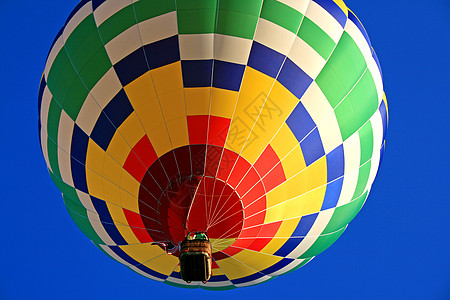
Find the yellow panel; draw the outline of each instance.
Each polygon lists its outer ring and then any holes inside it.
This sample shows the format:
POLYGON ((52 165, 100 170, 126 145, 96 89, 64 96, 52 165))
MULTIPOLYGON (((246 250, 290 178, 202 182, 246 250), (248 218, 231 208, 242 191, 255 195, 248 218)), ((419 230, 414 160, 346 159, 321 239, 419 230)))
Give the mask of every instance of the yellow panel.
POLYGON ((301 148, 299 144, 297 144, 295 148, 285 157, 284 158, 281 162, 286 178, 286 179, 290 179, 290 178, 306 168, 306 164, 303 155, 301 148))
POLYGON ((334 0, 334 1, 342 10, 347 16, 348 14, 348 9, 343 0, 334 0))
POLYGON ((255 270, 252 269, 237 261, 231 257, 220 260, 216 261, 216 262, 220 268, 226 275, 230 280, 232 280, 243 277, 251 275, 255 273, 255 270))
POLYGON ((121 125, 116 133, 113 137, 109 146, 108 147, 107 152, 118 161, 119 164, 123 165, 127 158, 130 151, 145 134, 145 132, 135 112, 133 112, 121 125), (125 141, 125 145, 123 144, 125 141))
POLYGON ((102 199, 109 203, 116 204, 114 205, 122 206, 120 194, 121 189, 119 188, 118 184, 120 181, 117 182, 117 184, 105 179, 102 180, 103 190, 103 197, 102 199))
POLYGON ((150 131, 146 131, 148 132, 148 137, 154 149, 158 156, 159 157, 171 150, 172 150, 172 146, 167 131, 167 129, 164 124, 159 125, 161 126, 155 127, 150 131))
POLYGON ((231 119, 236 103, 238 96, 238 92, 224 89, 214 88, 212 89, 211 110, 211 115, 231 119))
POLYGON ((140 184, 136 179, 126 172, 122 172, 121 177, 120 186, 123 188, 120 192, 120 196, 121 202, 123 207, 134 212, 139 213, 139 205, 138 200, 140 184))
POLYGON ((213 268, 212 270, 212 274, 213 276, 224 275, 224 272, 219 268, 213 268))
POLYGON ((254 124, 258 115, 259 110, 262 108, 263 101, 265 98, 260 95, 268 95, 274 81, 274 79, 249 67, 246 67, 244 74, 240 92, 236 107, 235 113, 231 122, 229 133, 226 143, 226 147, 240 154, 240 152, 245 143, 252 143, 256 141, 255 137, 251 140, 247 141, 250 131, 254 124))
POLYGON ((279 262, 282 258, 280 257, 269 255, 255 251, 245 249, 235 255, 232 257, 244 263, 248 266, 258 271, 263 270, 279 262))
POLYGON ((274 137, 270 144, 277 155, 280 159, 282 159, 293 149, 299 145, 298 141, 295 137, 291 130, 286 123, 283 123, 282 127, 280 129, 274 137))
POLYGON ((134 109, 140 108, 143 105, 147 103, 151 99, 156 99, 156 94, 150 73, 150 70, 148 72, 136 79, 132 82, 126 86, 125 85, 124 89, 134 109))
POLYGON ((106 202, 107 204, 108 209, 115 224, 122 237, 123 237, 128 244, 137 244, 141 242, 136 238, 136 237, 131 228, 127 225, 128 223, 126 219, 123 211, 121 207, 106 202))
POLYGON ((153 259, 158 259, 163 256, 168 256, 159 246, 155 245, 151 245, 151 243, 139 243, 139 244, 119 246, 124 252, 137 261, 143 263, 153 259))
POLYGON ((103 183, 103 179, 101 176, 87 168, 86 171, 86 177, 87 185, 89 192, 89 194, 97 198, 102 199, 103 199, 103 186, 102 181, 103 183))
POLYGON ((163 113, 164 118, 166 122, 172 119, 181 117, 186 115, 186 109, 185 104, 184 93, 183 89, 176 89, 164 94, 158 94, 158 96, 161 106, 163 113))
POLYGON ((88 189, 90 194, 98 198, 103 198, 103 187, 101 174, 103 173, 103 165, 106 154, 97 144, 90 139, 88 145, 86 157, 86 177, 88 189))
MULTIPOLYGON (((155 271, 165 275, 170 275, 177 266, 179 264, 179 260, 177 256, 165 254, 163 255, 151 260, 144 263, 142 264, 144 265, 155 271)), ((156 247, 158 246, 153 246, 156 247)))
POLYGON ((209 110, 211 98, 211 87, 199 87, 197 88, 186 88, 184 89, 186 104, 187 115, 209 115, 209 110))
POLYGON ((241 155, 248 160, 252 165, 256 161, 288 117, 299 101, 295 96, 279 83, 276 81, 269 95, 262 93, 254 101, 248 109, 248 113, 255 116, 259 116, 249 138, 249 142, 245 146, 241 155))
POLYGON ((184 116, 179 118, 167 121, 167 126, 172 144, 172 146, 174 149, 179 147, 184 146, 189 144, 189 139, 186 116, 185 118, 184 116))
POLYGON ((326 157, 324 156, 311 165, 303 171, 280 185, 268 193, 267 194, 267 201, 268 207, 273 206, 282 202, 298 196, 310 191, 316 188, 326 184, 327 180, 327 172, 326 157))
POLYGON ((288 218, 293 218, 314 213, 319 212, 322 206, 326 190, 326 186, 324 186, 313 190, 307 193, 287 201, 283 202, 278 205, 268 208, 266 212, 266 221, 271 222, 282 220, 288 218))
MULTIPOLYGON (((276 234, 272 240, 261 250, 262 253, 273 254, 281 248, 292 234, 296 228, 300 220, 300 218, 295 218, 293 219, 283 220, 276 234)), ((267 223, 267 214, 266 217, 265 223, 267 223)))
POLYGON ((181 62, 179 61, 174 63, 173 63, 150 71, 158 96, 174 90, 175 89, 183 89, 181 66, 181 62))
POLYGON ((226 249, 227 247, 231 245, 235 242, 236 238, 227 238, 225 239, 210 239, 211 245, 214 253, 215 252, 220 251, 226 249))

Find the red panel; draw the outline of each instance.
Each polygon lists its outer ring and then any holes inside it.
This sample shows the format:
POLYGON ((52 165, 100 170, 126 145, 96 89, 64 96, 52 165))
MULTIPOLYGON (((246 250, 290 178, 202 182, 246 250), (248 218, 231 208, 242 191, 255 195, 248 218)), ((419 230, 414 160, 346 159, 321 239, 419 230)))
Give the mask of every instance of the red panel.
POLYGON ((205 167, 205 175, 215 177, 216 175, 220 160, 222 155, 223 149, 222 147, 208 145, 207 148, 207 155, 205 167))
POLYGON ((132 175, 140 183, 147 170, 158 157, 147 136, 145 135, 133 148, 126 160, 124 165, 124 169, 132 175))
POLYGON ((254 226, 256 227, 248 228, 244 228, 241 232, 238 239, 245 238, 253 238, 257 236, 261 228, 261 226, 254 226))
POLYGON ((209 124, 208 143, 210 145, 214 145, 222 147, 225 143, 225 142, 230 124, 230 119, 214 116, 210 116, 209 124))
POLYGON ((268 192, 282 183, 286 180, 285 176, 281 163, 280 163, 266 175, 263 179, 264 187, 265 185, 266 192, 268 192))
POLYGON ((242 251, 242 249, 236 248, 235 248, 232 246, 229 247, 221 251, 222 252, 229 256, 232 256, 242 251))
POLYGON ((236 187, 238 183, 239 183, 250 168, 251 166, 244 158, 239 156, 239 157, 233 170, 232 173, 229 178, 228 183, 231 187, 236 187))
POLYGON ((124 209, 123 210, 124 214, 127 220, 128 224, 137 238, 141 243, 146 243, 153 242, 152 238, 150 236, 145 228, 145 226, 140 215, 134 212, 124 209))
POLYGON ((206 144, 207 138, 208 115, 197 115, 195 116, 187 116, 189 139, 190 144, 206 144))
POLYGON ((255 184, 261 180, 260 176, 258 174, 254 168, 252 167, 239 184, 236 190, 241 197, 249 191, 255 184))
POLYGON ((229 150, 225 149, 224 150, 220 163, 218 172, 217 177, 217 178, 223 180, 224 182, 227 178, 234 164, 238 157, 238 154, 229 150))
POLYGON ((251 245, 253 241, 253 239, 249 238, 248 239, 240 238, 238 239, 231 245, 238 248, 242 248, 247 249, 249 245, 251 245))
POLYGON ((272 239, 275 235, 279 228, 282 222, 281 221, 273 223, 265 224, 264 225, 260 227, 260 230, 253 242, 247 248, 255 251, 261 251, 272 239))
POLYGON ((265 211, 263 211, 253 216, 244 219, 244 228, 252 227, 253 226, 263 224, 265 217, 265 211))
POLYGON ((262 250, 272 239, 273 238, 257 238, 250 244, 247 249, 256 251, 258 252, 262 250))
POLYGON ((250 217, 256 214, 265 210, 266 208, 266 199, 264 195, 263 197, 262 197, 245 208, 245 215, 246 217, 250 217))
POLYGON ((259 198, 261 198, 264 194, 265 196, 265 190, 263 185, 261 181, 259 181, 250 191, 241 198, 244 208, 245 207, 249 205, 259 198))
POLYGON ((270 171, 276 164, 280 162, 280 160, 273 149, 270 144, 269 144, 255 163, 254 166, 258 172, 261 177, 262 177, 270 171))

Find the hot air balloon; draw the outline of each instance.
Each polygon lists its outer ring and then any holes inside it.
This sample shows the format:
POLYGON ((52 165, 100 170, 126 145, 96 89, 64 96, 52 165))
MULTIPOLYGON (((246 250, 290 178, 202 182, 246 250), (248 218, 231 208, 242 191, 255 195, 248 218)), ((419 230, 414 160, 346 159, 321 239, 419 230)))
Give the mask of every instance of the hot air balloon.
POLYGON ((48 55, 39 90, 39 132, 42 151, 51 178, 61 192, 67 210, 78 227, 101 251, 143 276, 175 286, 211 289, 227 289, 258 284, 301 267, 336 241, 363 205, 376 175, 383 152, 387 123, 387 107, 380 66, 367 34, 357 17, 339 0, 138 0, 83 0, 77 5, 56 37, 48 55), (210 244, 211 276, 205 284, 200 281, 186 282, 180 274, 180 244, 193 232, 205 233, 210 244))

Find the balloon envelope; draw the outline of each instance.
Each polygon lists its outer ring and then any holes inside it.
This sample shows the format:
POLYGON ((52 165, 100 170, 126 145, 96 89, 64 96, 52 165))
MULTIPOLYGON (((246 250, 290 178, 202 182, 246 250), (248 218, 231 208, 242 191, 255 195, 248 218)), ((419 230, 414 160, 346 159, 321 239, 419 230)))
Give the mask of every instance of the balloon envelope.
POLYGON ((79 3, 55 39, 48 56, 39 91, 39 123, 41 147, 51 178, 62 193, 67 210, 76 224, 103 252, 143 276, 175 286, 226 289, 257 284, 300 267, 334 243, 363 205, 376 175, 384 147, 384 138, 387 126, 387 109, 379 63, 368 37, 360 22, 341 0, 269 0, 171 1, 149 0, 92 0, 79 3), (191 230, 206 231, 212 243, 213 275, 208 283, 186 283, 181 279, 177 254, 167 255, 162 244, 178 245, 191 230))

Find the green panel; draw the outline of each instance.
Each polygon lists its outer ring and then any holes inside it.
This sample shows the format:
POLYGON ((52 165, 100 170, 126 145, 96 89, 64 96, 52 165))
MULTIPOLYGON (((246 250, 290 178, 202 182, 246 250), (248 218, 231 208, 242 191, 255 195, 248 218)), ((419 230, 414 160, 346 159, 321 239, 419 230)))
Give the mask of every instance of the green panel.
POLYGON ((330 55, 334 48, 336 44, 321 28, 309 19, 310 18, 305 17, 302 23, 299 31, 298 36, 308 44, 318 53, 326 60, 330 55))
POLYGON ((300 24, 304 16, 298 11, 282 3, 275 0, 265 0, 262 9, 261 13, 261 17, 278 25, 296 34, 297 34, 300 24))
POLYGON ((217 0, 177 0, 177 12, 178 30, 180 34, 215 33, 216 17, 217 0))
POLYGON ((345 226, 344 228, 342 228, 338 231, 328 235, 320 236, 312 246, 302 255, 298 258, 310 258, 315 256, 319 254, 325 250, 329 247, 342 235, 346 228, 345 226))
POLYGON ((370 161, 360 167, 359 170, 357 185, 355 189, 354 196, 353 194, 352 199, 354 199, 358 197, 363 193, 366 188, 369 178, 371 167, 370 161))
POLYGON ((316 81, 322 91, 333 108, 335 108, 360 79, 366 68, 366 62, 360 50, 348 33, 344 32, 340 40, 328 61, 317 78, 316 81))
POLYGON ((132 26, 136 25, 136 19, 132 5, 129 5, 119 11, 106 20, 98 27, 98 31, 102 39, 102 40, 105 45, 114 38, 132 26))
POLYGON ((338 121, 342 136, 344 141, 362 127, 378 109, 378 104, 376 88, 372 76, 369 71, 365 73, 353 89, 343 101, 336 107, 335 112, 338 121))
MULTIPOLYGON (((57 144, 48 138, 47 141, 47 152, 50 165, 55 177, 61 178, 58 159, 58 148, 57 144)), ((51 171, 49 175, 52 175, 51 171)))
POLYGON ((85 100, 89 93, 85 86, 81 80, 76 80, 66 93, 66 94, 62 99, 61 105, 64 111, 68 114, 71 119, 75 122, 79 112, 85 100))
POLYGON ((134 3, 135 11, 138 22, 142 22, 142 21, 150 19, 154 17, 168 13, 176 10, 175 5, 175 1, 148 0, 141 0, 134 3))
POLYGON ((287 274, 297 270, 305 265, 313 259, 313 257, 305 259, 301 264, 300 264, 291 270, 283 274, 287 274))
POLYGON ((324 230, 322 234, 329 234, 334 232, 346 226, 357 214, 359 212, 365 201, 367 196, 367 191, 365 194, 354 200, 344 205, 337 207, 334 212, 332 217, 329 222, 327 226, 324 230))
POLYGON ((77 197, 75 201, 65 195, 63 195, 64 202, 67 210, 72 219, 80 230, 91 240, 96 244, 104 243, 97 234, 89 221, 86 208, 80 202, 77 197))
POLYGON ((246 1, 236 0, 223 0, 219 2, 219 8, 217 26, 216 32, 221 34, 228 35, 250 39, 253 39, 261 8, 262 2, 261 0, 250 0, 246 1))
POLYGON ((371 159, 373 152, 373 131, 371 122, 369 121, 360 129, 358 133, 359 133, 361 152, 361 156, 360 165, 364 164, 366 162, 370 159, 371 159))
MULTIPOLYGON (((92 15, 90 15, 75 29, 69 37, 64 47, 67 51, 68 56, 75 70, 77 71, 85 86, 90 90, 98 81, 112 66, 100 37, 92 15)), ((84 98, 77 101, 83 101, 86 99, 84 98)))
POLYGON ((52 99, 49 106, 48 116, 47 123, 47 134, 49 138, 50 139, 54 142, 57 143, 58 139, 58 132, 60 119, 62 110, 58 103, 53 99, 52 99))
POLYGON ((63 182, 61 178, 55 174, 53 172, 49 171, 50 176, 52 180, 59 190, 63 193, 65 197, 69 197, 73 199, 78 199, 75 188, 63 182))

